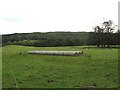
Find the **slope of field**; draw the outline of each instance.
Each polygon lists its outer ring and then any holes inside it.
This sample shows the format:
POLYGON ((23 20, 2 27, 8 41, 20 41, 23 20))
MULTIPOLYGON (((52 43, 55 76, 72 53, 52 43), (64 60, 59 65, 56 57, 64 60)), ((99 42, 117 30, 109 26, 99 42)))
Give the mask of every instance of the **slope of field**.
POLYGON ((3 84, 2 82, 3 88, 61 88, 59 87, 66 88, 73 88, 71 87, 80 88, 92 87, 101 88, 111 88, 118 87, 118 50, 116 49, 107 49, 91 48, 87 48, 80 46, 60 47, 33 47, 19 46, 12 45, 8 46, 4 46, 2 55, 3 59, 3 84), (27 50, 28 52, 30 50, 70 50, 74 51, 75 50, 77 51, 81 50, 85 53, 84 54, 83 56, 59 56, 39 55, 35 55, 27 54, 27 50))

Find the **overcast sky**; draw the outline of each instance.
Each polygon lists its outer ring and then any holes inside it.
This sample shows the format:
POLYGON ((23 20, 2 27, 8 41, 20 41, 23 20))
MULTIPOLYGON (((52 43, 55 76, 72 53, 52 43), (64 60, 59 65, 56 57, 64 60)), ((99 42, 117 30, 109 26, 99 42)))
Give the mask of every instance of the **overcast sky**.
POLYGON ((109 19, 113 20, 114 24, 117 24, 118 22, 118 1, 120 0, 0 0, 0 34, 20 33, 37 32, 41 32, 60 31, 92 31, 92 27, 94 27, 95 25, 99 25, 104 19, 110 20, 109 19))

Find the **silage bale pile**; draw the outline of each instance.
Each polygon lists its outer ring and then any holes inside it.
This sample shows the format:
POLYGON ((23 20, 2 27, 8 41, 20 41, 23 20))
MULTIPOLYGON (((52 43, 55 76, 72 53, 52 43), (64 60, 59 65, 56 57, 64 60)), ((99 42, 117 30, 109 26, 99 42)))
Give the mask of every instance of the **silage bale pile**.
POLYGON ((81 51, 28 51, 28 54, 33 54, 46 55, 52 55, 65 56, 78 56, 84 53, 81 51))

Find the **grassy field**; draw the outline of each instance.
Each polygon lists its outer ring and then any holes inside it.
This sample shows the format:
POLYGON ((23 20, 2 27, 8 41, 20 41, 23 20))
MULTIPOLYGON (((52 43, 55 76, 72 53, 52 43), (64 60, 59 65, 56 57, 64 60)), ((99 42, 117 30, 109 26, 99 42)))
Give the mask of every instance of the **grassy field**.
POLYGON ((91 87, 100 88, 111 88, 118 87, 118 50, 116 49, 106 49, 92 48, 88 48, 80 46, 59 47, 33 47, 19 46, 12 45, 8 46, 4 46, 2 54, 3 72, 3 88, 87 88, 91 87), (39 55, 35 55, 27 54, 27 50, 28 52, 30 50, 70 50, 74 51, 75 50, 79 51, 79 50, 84 52, 84 55, 80 56, 59 56, 39 55))

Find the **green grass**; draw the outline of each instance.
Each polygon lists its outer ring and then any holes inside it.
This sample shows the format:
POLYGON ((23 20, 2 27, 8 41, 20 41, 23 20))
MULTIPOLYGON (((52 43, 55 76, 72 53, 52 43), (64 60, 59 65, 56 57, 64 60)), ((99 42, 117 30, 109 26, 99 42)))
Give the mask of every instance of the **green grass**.
POLYGON ((84 88, 88 87, 105 88, 113 88, 118 87, 118 50, 116 49, 101 49, 92 47, 88 49, 86 49, 86 47, 79 46, 61 47, 33 47, 19 46, 12 45, 8 46, 4 46, 3 49, 2 61, 3 65, 3 84, 2 82, 3 88, 84 88), (82 50, 85 54, 81 56, 59 56, 39 55, 35 55, 27 54, 27 50, 28 52, 30 50, 78 50, 76 51, 82 50))

